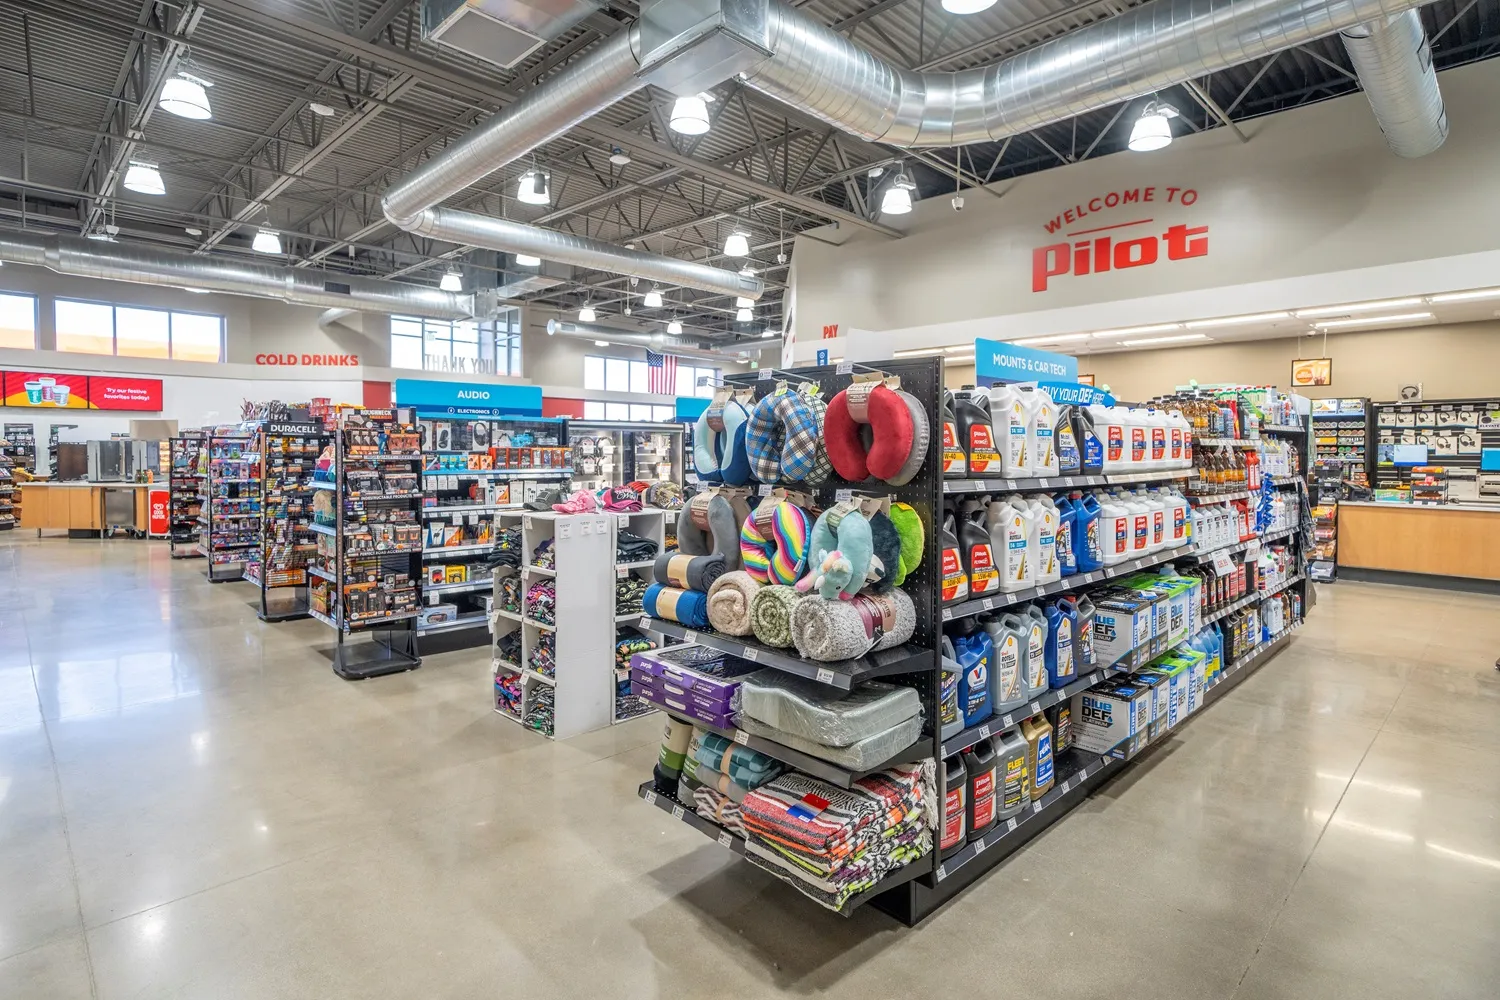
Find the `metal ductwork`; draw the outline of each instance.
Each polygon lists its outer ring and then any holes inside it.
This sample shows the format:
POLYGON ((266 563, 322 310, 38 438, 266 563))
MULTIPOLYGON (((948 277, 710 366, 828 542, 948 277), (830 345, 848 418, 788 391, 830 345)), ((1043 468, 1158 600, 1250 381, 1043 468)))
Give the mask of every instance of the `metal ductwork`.
POLYGON ((744 346, 705 349, 672 337, 663 337, 632 331, 627 331, 549 318, 546 327, 549 336, 562 336, 593 341, 608 341, 612 344, 637 346, 659 351, 669 351, 675 355, 702 359, 721 360, 727 355, 756 353, 762 348, 754 346, 744 346))
POLYGON ((959 72, 914 72, 896 66, 863 49, 820 22, 776 0, 769 0, 773 56, 740 77, 746 85, 865 139, 906 147, 949 146, 1002 139, 1201 77, 1419 6, 1415 0, 1154 0, 983 67, 959 72))
POLYGON ((179 253, 57 234, 40 234, 0 227, 0 261, 45 267, 60 274, 145 284, 207 290, 281 300, 291 304, 336 309, 357 309, 447 319, 487 318, 493 310, 487 296, 448 293, 429 288, 355 276, 320 277, 317 271, 226 260, 220 257, 179 253))
POLYGON ((1344 45, 1391 151, 1409 159, 1424 156, 1440 148, 1448 135, 1448 123, 1425 30, 1418 11, 1409 11, 1375 20, 1341 32, 1344 45))

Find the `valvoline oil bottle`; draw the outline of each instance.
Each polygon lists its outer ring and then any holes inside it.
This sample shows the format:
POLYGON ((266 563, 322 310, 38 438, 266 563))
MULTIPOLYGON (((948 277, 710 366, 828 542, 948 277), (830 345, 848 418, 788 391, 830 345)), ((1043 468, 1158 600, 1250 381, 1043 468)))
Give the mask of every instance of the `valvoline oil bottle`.
POLYGON ((1094 572, 1103 567, 1103 552, 1099 535, 1099 528, 1101 507, 1095 494, 1075 494, 1073 500, 1075 515, 1073 542, 1079 572, 1094 572))
POLYGON ((967 455, 968 474, 973 476, 1000 475, 1002 460, 996 444, 988 393, 967 385, 956 394, 954 408, 958 437, 967 455))
POLYGON ((968 460, 964 445, 960 439, 954 408, 954 395, 945 389, 943 395, 942 428, 942 449, 943 475, 947 477, 963 477, 967 474, 968 460))
POLYGON ((994 714, 989 673, 993 652, 992 638, 972 617, 963 623, 952 636, 952 644, 960 671, 959 700, 966 728, 979 724, 994 714))

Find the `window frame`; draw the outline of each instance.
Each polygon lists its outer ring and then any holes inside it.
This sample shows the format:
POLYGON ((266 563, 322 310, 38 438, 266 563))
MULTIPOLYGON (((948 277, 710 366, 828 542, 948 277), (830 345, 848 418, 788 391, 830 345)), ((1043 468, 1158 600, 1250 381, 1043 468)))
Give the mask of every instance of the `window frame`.
POLYGON ((13 350, 38 349, 39 344, 41 296, 30 293, 12 291, 0 288, 0 297, 11 299, 25 299, 31 302, 31 343, 30 348, 20 347, 5 347, 13 350))
POLYGON ((58 345, 58 352, 97 356, 129 357, 147 360, 185 360, 201 363, 225 363, 227 318, 222 314, 192 310, 154 307, 127 302, 114 302, 56 295, 52 300, 54 331, 57 326, 57 310, 64 304, 107 308, 110 312, 109 338, 111 349, 110 353, 69 350, 58 345), (121 309, 137 312, 165 314, 167 321, 167 353, 165 358, 155 355, 119 354, 119 313, 121 309), (174 348, 174 329, 176 316, 203 318, 216 320, 219 328, 217 361, 209 362, 199 358, 176 359, 174 348))
POLYGON ((465 374, 521 377, 522 354, 520 309, 510 308, 497 320, 448 320, 395 314, 391 315, 391 362, 395 368, 397 340, 418 341, 420 368, 400 367, 404 370, 465 374), (427 365, 429 357, 449 359, 450 367, 427 365), (471 363, 476 370, 465 373, 454 363, 459 361, 471 363), (479 371, 479 363, 487 363, 494 372, 479 371), (467 349, 461 352, 454 349, 458 344, 467 349), (472 327, 472 337, 468 333, 466 327, 472 327), (429 352, 429 343, 435 351, 429 352))

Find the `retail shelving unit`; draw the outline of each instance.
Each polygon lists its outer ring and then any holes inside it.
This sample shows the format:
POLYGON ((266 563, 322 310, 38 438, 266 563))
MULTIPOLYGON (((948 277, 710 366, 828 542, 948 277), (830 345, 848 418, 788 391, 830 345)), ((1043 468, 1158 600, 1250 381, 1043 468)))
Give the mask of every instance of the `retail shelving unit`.
POLYGON ((32 474, 36 472, 36 456, 35 433, 33 425, 29 422, 7 423, 3 427, 0 436, 9 442, 8 452, 14 467, 23 469, 32 474))
POLYGON ((265 420, 257 433, 257 446, 262 456, 261 499, 261 546, 246 567, 245 578, 260 588, 258 615, 264 621, 284 621, 309 617, 307 564, 310 554, 317 550, 316 535, 312 528, 312 477, 317 460, 331 437, 321 423, 314 421, 265 420))
POLYGON ((581 487, 593 490, 638 480, 684 482, 684 435, 681 425, 645 422, 575 421, 569 423, 570 438, 575 452, 575 478, 581 487))
POLYGON ((0 530, 12 530, 18 522, 20 489, 15 485, 12 470, 15 464, 10 454, 12 446, 8 438, 0 438, 0 530))
MULTIPOLYGON (((1374 474, 1371 485, 1379 489, 1412 491, 1413 481, 1425 478, 1415 467, 1394 464, 1388 451, 1394 445, 1419 445, 1428 448, 1424 467, 1441 467, 1446 473, 1445 499, 1469 502, 1500 500, 1500 484, 1493 469, 1480 469, 1484 454, 1500 448, 1500 398, 1479 397, 1404 403, 1375 402, 1371 406, 1374 427, 1373 452, 1369 458, 1374 474)), ((1420 495, 1433 499, 1436 491, 1419 489, 1408 493, 1414 503, 1420 495)))
MULTIPOLYGON (((615 522, 614 570, 615 584, 613 607, 615 624, 613 652, 622 640, 635 637, 643 614, 639 600, 633 600, 629 606, 621 606, 619 587, 626 580, 633 581, 637 590, 654 582, 654 559, 628 559, 618 549, 620 532, 626 532, 655 543, 657 554, 665 549, 667 518, 677 512, 648 508, 638 512, 614 514, 615 522)), ((628 660, 622 664, 616 656, 613 675, 612 723, 616 724, 656 711, 655 706, 628 691, 630 686, 628 660)))
POLYGON ((420 665, 416 627, 421 598, 421 456, 417 430, 410 410, 350 410, 340 411, 334 438, 334 459, 331 478, 319 470, 312 484, 314 490, 332 492, 332 502, 314 500, 315 516, 311 529, 318 537, 317 550, 308 566, 310 615, 335 629, 334 672, 345 679, 360 679, 414 669, 420 665), (351 642, 356 633, 369 637, 366 643, 351 642))
MULTIPOLYGON (((927 533, 922 564, 902 585, 916 607, 917 627, 909 644, 847 661, 828 663, 807 660, 790 651, 642 616, 637 623, 643 630, 716 649, 844 691, 876 678, 917 689, 926 722, 919 742, 864 770, 852 771, 740 730, 721 730, 729 738, 844 788, 865 774, 898 763, 927 759, 942 760, 1122 672, 1138 668, 1169 648, 1163 636, 1137 649, 1107 668, 1092 671, 1061 690, 1049 691, 1010 716, 997 715, 944 741, 934 726, 941 664, 936 649, 942 624, 1065 592, 1087 593, 1154 566, 1184 559, 1189 553, 1177 548, 1026 590, 942 605, 939 596, 937 520, 945 496, 1036 492, 1125 483, 1167 482, 1192 477, 1191 470, 1143 473, 1126 476, 1084 476, 1005 480, 942 480, 935 438, 921 472, 907 486, 893 489, 877 483, 855 484, 831 480, 815 490, 824 506, 844 491, 881 493, 911 504, 921 513, 927 533)), ((938 850, 887 874, 877 885, 849 899, 839 912, 847 913, 868 902, 910 925, 935 911, 1060 817, 1142 751, 1118 748, 1109 755, 1089 754, 1075 748, 1057 756, 1055 787, 1023 812, 944 859, 938 850)), ((908 359, 880 365, 927 409, 929 424, 937 427, 943 380, 941 360, 908 359)), ((645 781, 637 791, 642 798, 737 853, 745 854, 745 839, 696 815, 693 805, 657 792, 654 781, 645 781)), ((1280 648, 1293 630, 1289 627, 1228 661, 1219 681, 1204 695, 1204 705, 1217 698, 1280 648)), ((849 365, 792 371, 788 381, 817 381, 828 399, 850 383, 849 365)), ((1273 589, 1245 595, 1242 605, 1220 609, 1221 620, 1304 582, 1299 563, 1273 589)), ((774 384, 752 376, 728 378, 730 382, 767 390, 774 384)), ((938 766, 938 801, 944 801, 943 768, 938 766)), ((1282 528, 1273 538, 1296 538, 1300 532, 1282 528)), ((1248 438, 1234 446, 1255 448, 1256 440, 1248 438)))
POLYGON ((1336 458, 1342 460, 1344 477, 1353 481, 1368 484, 1370 480, 1367 456, 1370 448, 1369 400, 1364 398, 1315 400, 1313 409, 1314 459, 1336 458))
POLYGON ((238 430, 209 433, 205 443, 207 451, 206 463, 199 459, 206 474, 200 481, 205 491, 199 495, 201 505, 197 520, 199 527, 199 551, 208 559, 207 578, 212 584, 242 579, 251 551, 260 545, 260 457, 254 450, 254 433, 238 430))
POLYGON ((206 434, 196 431, 187 431, 170 439, 169 498, 169 548, 171 558, 198 558, 206 555, 198 543, 198 518, 203 509, 204 482, 207 472, 200 465, 200 458, 206 464, 206 434))

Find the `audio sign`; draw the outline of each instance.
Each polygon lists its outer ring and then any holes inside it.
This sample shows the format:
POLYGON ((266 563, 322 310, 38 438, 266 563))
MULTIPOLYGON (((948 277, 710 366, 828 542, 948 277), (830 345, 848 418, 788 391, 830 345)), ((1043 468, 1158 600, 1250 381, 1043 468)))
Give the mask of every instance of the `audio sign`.
POLYGON ((1165 226, 1155 218, 1155 206, 1185 207, 1197 203, 1199 193, 1193 188, 1149 186, 1108 192, 1067 208, 1044 223, 1046 233, 1054 235, 1060 232, 1070 239, 1037 247, 1033 250, 1032 292, 1046 292, 1056 277, 1088 275, 1152 265, 1161 260, 1177 261, 1209 254, 1209 225, 1193 226, 1180 223, 1165 226), (1111 224, 1087 225, 1082 221, 1099 213, 1128 207, 1133 215, 1149 208, 1151 216, 1111 224), (1070 226, 1087 226, 1069 231, 1070 226))

